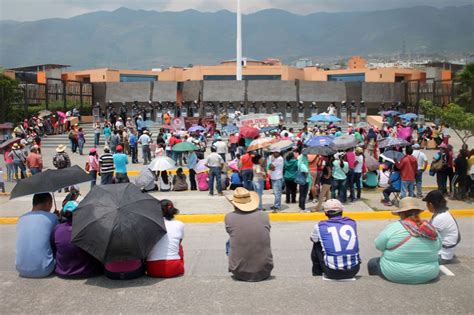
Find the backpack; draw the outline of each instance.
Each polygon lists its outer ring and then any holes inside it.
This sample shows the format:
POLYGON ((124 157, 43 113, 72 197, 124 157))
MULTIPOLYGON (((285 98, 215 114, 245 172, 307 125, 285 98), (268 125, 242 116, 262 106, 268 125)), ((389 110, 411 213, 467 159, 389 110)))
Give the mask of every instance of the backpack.
POLYGON ((55 159, 56 163, 56 167, 59 169, 62 169, 67 167, 67 161, 64 155, 65 154, 58 154, 55 159))
POLYGON ((68 135, 68 139, 73 140, 75 139, 75 136, 73 131, 71 130, 68 135))

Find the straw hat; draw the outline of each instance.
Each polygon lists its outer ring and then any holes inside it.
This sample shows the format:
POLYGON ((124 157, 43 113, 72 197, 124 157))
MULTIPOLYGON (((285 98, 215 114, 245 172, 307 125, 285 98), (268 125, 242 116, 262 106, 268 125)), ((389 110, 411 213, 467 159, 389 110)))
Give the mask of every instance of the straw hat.
POLYGON ((357 153, 362 154, 364 150, 362 149, 364 148, 358 147, 355 149, 356 154, 357 153))
POLYGON ((406 197, 400 200, 399 209, 393 210, 392 213, 399 213, 408 211, 412 210, 416 210, 425 211, 419 202, 419 200, 413 197, 406 197))
POLYGON ((60 145, 56 148, 56 152, 61 153, 59 152, 64 152, 66 150, 66 146, 64 145, 60 145))
POLYGON ((226 197, 235 207, 244 212, 251 212, 257 209, 259 204, 259 197, 257 193, 252 191, 248 191, 246 188, 239 187, 234 190, 233 196, 226 197))
POLYGON ((19 147, 18 143, 14 143, 12 146, 13 151, 14 150, 16 150, 20 149, 20 145, 19 147))

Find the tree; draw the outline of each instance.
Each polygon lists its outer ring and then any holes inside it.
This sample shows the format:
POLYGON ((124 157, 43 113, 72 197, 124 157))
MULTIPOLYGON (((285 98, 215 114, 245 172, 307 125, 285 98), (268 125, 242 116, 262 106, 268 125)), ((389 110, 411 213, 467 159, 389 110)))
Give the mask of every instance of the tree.
POLYGON ((21 101, 22 96, 21 92, 18 88, 19 82, 9 77, 2 73, 0 73, 0 122, 4 122, 12 112, 12 105, 21 101))
POLYGON ((425 115, 433 120, 438 119, 442 123, 448 124, 452 130, 456 133, 465 145, 469 139, 474 136, 474 114, 466 112, 464 108, 455 103, 451 103, 443 107, 439 106, 433 105, 431 101, 421 100, 420 103, 421 106, 425 115))
POLYGON ((457 94, 455 98, 455 103, 460 105, 466 109, 470 108, 471 113, 474 109, 472 106, 472 100, 474 85, 474 63, 470 63, 465 65, 463 69, 456 77, 455 82, 458 83, 458 89, 457 94))

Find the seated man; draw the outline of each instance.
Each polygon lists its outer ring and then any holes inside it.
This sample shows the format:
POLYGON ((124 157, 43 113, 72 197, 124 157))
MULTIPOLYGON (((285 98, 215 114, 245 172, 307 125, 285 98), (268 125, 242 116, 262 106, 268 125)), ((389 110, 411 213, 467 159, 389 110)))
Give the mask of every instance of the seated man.
POLYGON ((357 225, 355 221, 349 218, 343 216, 343 205, 338 199, 330 199, 323 204, 323 208, 328 220, 321 221, 315 225, 314 230, 311 236, 311 241, 314 243, 311 255, 313 264, 312 271, 314 276, 324 275, 327 278, 336 280, 353 278, 358 273, 360 266, 359 246, 357 232, 357 225))
POLYGON ((65 218, 66 222, 55 226, 52 238, 53 248, 55 252, 56 264, 55 273, 61 277, 68 278, 85 278, 98 275, 102 273, 102 264, 89 254, 71 242, 72 224, 73 213, 77 207, 78 203, 75 201, 68 201, 64 206, 62 210, 63 217, 65 218))
POLYGON ((225 224, 226 230, 230 237, 229 244, 229 270, 233 275, 235 279, 243 281, 261 281, 270 277, 273 266, 273 260, 271 248, 270 233, 270 224, 268 214, 257 209, 259 205, 259 195, 255 192, 250 192, 244 188, 240 187, 235 189, 233 196, 228 199, 234 207, 234 212, 228 213, 225 217, 225 224))
POLYGON ((54 214, 50 213, 53 203, 52 195, 48 193, 42 193, 33 195, 33 206, 32 211, 21 216, 17 224, 16 257, 16 268, 21 277, 32 278, 41 278, 46 277, 54 271, 55 265, 55 261, 51 244, 51 237, 54 227, 59 223, 57 218, 54 214))
POLYGON ((393 166, 393 169, 391 173, 388 181, 389 187, 383 190, 383 194, 384 198, 380 201, 386 206, 392 206, 392 202, 390 200, 390 194, 394 192, 400 192, 401 188, 401 178, 399 169, 395 166, 393 166))

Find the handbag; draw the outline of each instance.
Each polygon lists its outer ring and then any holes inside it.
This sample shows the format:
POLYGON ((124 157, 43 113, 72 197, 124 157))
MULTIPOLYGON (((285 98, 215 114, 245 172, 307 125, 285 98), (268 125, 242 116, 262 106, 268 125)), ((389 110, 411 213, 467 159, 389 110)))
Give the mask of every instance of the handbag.
POLYGON ((307 184, 307 176, 303 173, 299 171, 298 171, 296 176, 294 180, 295 183, 299 185, 303 185, 307 184))
POLYGON ((85 171, 88 172, 90 171, 90 163, 88 162, 86 162, 85 167, 85 171))
POLYGON ((439 171, 442 168, 443 164, 442 158, 438 159, 440 160, 434 161, 432 162, 430 167, 430 171, 435 172, 439 171))

